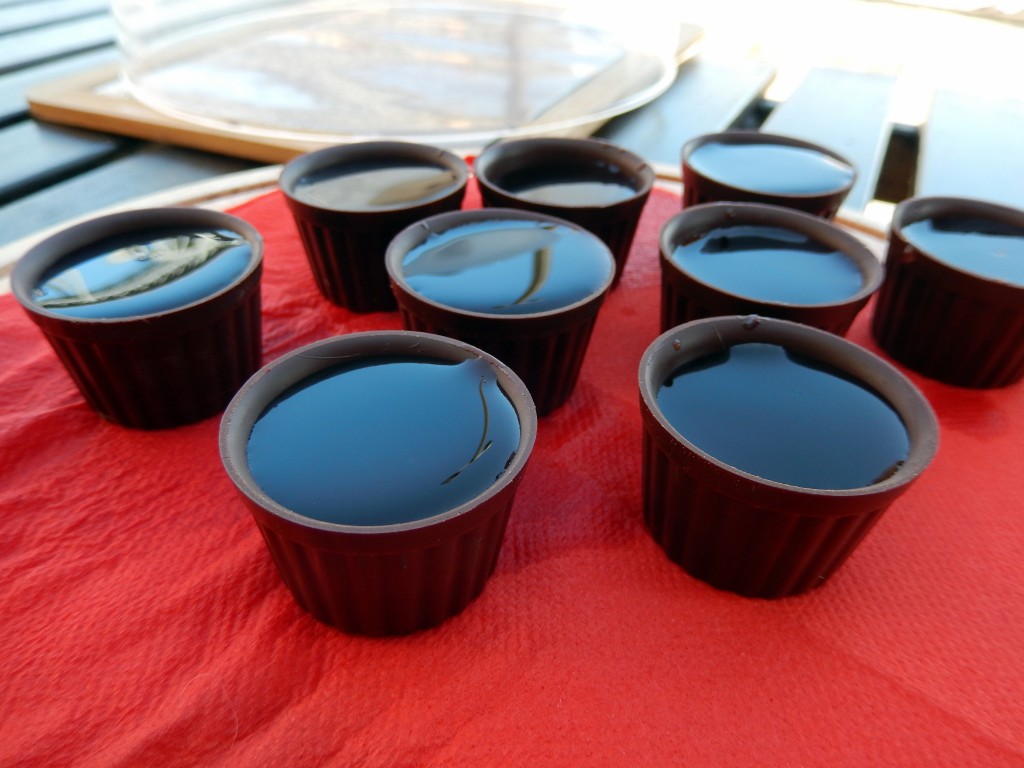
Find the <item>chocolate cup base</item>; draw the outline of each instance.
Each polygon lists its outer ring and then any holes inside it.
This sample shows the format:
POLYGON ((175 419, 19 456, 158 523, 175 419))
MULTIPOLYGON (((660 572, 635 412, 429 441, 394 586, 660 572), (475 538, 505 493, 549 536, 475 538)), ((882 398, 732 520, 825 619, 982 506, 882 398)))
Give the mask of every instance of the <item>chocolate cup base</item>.
POLYGON ((33 322, 39 327, 90 407, 107 420, 129 428, 162 429, 185 425, 213 416, 224 408, 238 389, 261 364, 261 284, 263 244, 260 235, 249 223, 223 212, 190 208, 138 209, 96 218, 68 228, 37 244, 19 262, 12 276, 12 291, 33 322), (247 239, 253 251, 249 266, 234 283, 198 302, 158 313, 121 318, 80 318, 49 311, 36 305, 31 295, 45 271, 64 256, 113 236, 168 227, 230 230, 247 239))
POLYGON ((433 217, 405 230, 392 241, 387 254, 387 269, 405 328, 455 338, 483 349, 510 367, 526 384, 533 397, 539 416, 548 415, 566 402, 575 388, 599 311, 613 279, 614 267, 612 256, 603 245, 608 272, 606 280, 589 296, 561 309, 529 314, 490 314, 465 310, 432 301, 411 288, 402 275, 401 262, 409 251, 421 244, 433 233, 441 233, 452 227, 495 220, 505 220, 555 223, 579 231, 579 235, 592 239, 596 236, 571 222, 531 211, 498 208, 451 213, 433 217))
POLYGON ((745 596, 771 599, 801 594, 822 585, 846 560, 883 514, 886 507, 862 514, 830 518, 803 517, 765 510, 751 511, 745 504, 735 502, 726 495, 710 493, 688 473, 678 471, 673 460, 648 433, 643 440, 644 482, 644 521, 652 537, 670 559, 692 576, 716 588, 745 596))
MULTIPOLYGON (((220 428, 220 450, 224 466, 253 517, 281 577, 299 606, 319 621, 349 633, 371 635, 407 634, 432 627, 464 610, 481 592, 494 570, 515 496, 536 437, 537 417, 533 401, 523 382, 506 366, 476 348, 448 338, 406 331, 382 331, 350 334, 320 341, 290 352, 265 366, 242 387, 225 412, 220 428), (494 369, 500 387, 512 403, 519 418, 520 438, 518 448, 502 475, 482 493, 443 513, 409 522, 376 526, 339 524, 307 517, 285 508, 264 493, 248 468, 247 447, 253 424, 275 398, 295 384, 342 361, 377 356, 418 357, 457 361, 481 358, 494 369)), ((401 468, 381 467, 382 477, 401 468)))
POLYGON ((259 290, 253 290, 245 300, 217 321, 175 336, 122 343, 87 343, 44 330, 45 336, 90 407, 105 419, 125 427, 151 430, 172 428, 198 422, 221 412, 244 382, 259 368, 262 356, 260 302, 259 290))
POLYGON ((1012 385, 1024 379, 1024 287, 989 279, 952 267, 909 243, 902 233, 901 226, 936 215, 952 214, 987 218, 1024 228, 1024 211, 975 200, 954 198, 924 197, 908 199, 896 207, 886 263, 886 277, 880 290, 872 322, 872 333, 881 348, 899 363, 919 373, 945 383, 966 388, 997 388, 1012 385))
POLYGON ((369 233, 339 231, 303 220, 296 214, 296 224, 314 280, 321 295, 333 304, 360 313, 395 310, 397 306, 389 284, 383 258, 375 258, 372 254, 383 254, 392 237, 404 227, 391 231, 369 233))
POLYGON ((507 524, 519 482, 502 502, 494 505, 478 528, 432 547, 414 548, 397 553, 347 554, 309 546, 263 523, 250 502, 249 507, 282 580, 299 606, 319 622, 351 634, 375 636, 404 635, 432 628, 461 613, 482 593, 497 564, 507 524))
POLYGON ((879 261, 858 239, 827 221, 800 211, 755 203, 730 203, 720 202, 694 206, 676 214, 663 225, 659 240, 661 275, 661 328, 662 332, 691 320, 719 316, 752 314, 803 323, 839 335, 845 335, 855 319, 882 283, 884 271, 879 261), (848 297, 837 301, 809 304, 763 301, 732 293, 692 276, 671 258, 675 248, 716 228, 738 225, 778 227, 802 234, 843 254, 857 266, 862 278, 861 288, 848 297))
POLYGON ((666 555, 689 573, 711 585, 746 596, 775 598, 799 594, 823 584, 845 561, 884 512, 920 476, 935 455, 938 442, 938 423, 927 401, 908 379, 878 356, 835 335, 800 324, 769 318, 718 317, 692 322, 672 329, 655 340, 644 354, 639 371, 641 413, 643 426, 643 501, 646 526, 666 555), (907 458, 890 476, 868 487, 835 490, 803 488, 765 479, 732 467, 699 449, 672 426, 656 406, 657 389, 681 364, 733 345, 747 342, 778 344, 843 371, 877 392, 894 408, 907 428, 911 446, 907 458))

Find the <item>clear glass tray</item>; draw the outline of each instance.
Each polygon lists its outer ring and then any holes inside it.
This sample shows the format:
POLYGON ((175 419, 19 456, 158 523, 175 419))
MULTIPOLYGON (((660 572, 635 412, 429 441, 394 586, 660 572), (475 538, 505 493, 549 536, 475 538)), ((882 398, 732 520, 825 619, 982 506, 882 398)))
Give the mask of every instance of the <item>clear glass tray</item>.
POLYGON ((544 133, 569 133, 642 105, 662 92, 674 79, 678 52, 700 35, 695 28, 666 23, 634 6, 609 12, 598 3, 554 7, 517 2, 418 2, 411 0, 312 3, 239 0, 220 4, 193 0, 113 0, 124 52, 123 73, 135 98, 150 107, 196 123, 249 135, 323 142, 387 137, 458 146, 479 145, 500 137, 544 133))

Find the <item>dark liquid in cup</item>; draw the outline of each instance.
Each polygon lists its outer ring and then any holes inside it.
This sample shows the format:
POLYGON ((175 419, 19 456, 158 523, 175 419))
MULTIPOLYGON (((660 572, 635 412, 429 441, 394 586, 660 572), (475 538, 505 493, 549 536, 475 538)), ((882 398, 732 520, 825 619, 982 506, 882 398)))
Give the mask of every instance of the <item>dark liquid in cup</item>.
POLYGON ((856 294, 862 287, 863 279, 857 264, 843 253, 802 233, 784 228, 755 225, 738 225, 716 228, 674 249, 671 259, 698 280, 731 293, 760 301, 800 304, 818 304, 842 301, 856 294))
POLYGON ((493 368, 479 358, 458 362, 388 355, 331 367, 293 386, 273 401, 254 425, 247 446, 247 462, 254 479, 267 494, 284 507, 309 518, 349 525, 385 525, 415 521, 443 513, 481 494, 502 475, 518 448, 521 430, 514 406, 499 386, 493 368))
POLYGON ((731 186, 751 191, 771 194, 802 195, 825 194, 840 189, 850 182, 855 172, 848 165, 820 152, 806 148, 768 143, 743 144, 719 142, 708 142, 696 148, 689 156, 687 161, 692 168, 704 176, 731 186))
POLYGON ((836 369, 773 344, 741 344, 685 364, 670 375, 657 394, 657 404, 672 426, 694 445, 724 463, 759 477, 800 487, 820 489, 847 489, 867 486, 889 477, 907 458, 910 440, 903 422, 891 406, 875 392, 836 369))
POLYGON ((345 211, 369 211, 407 206, 439 198, 455 189, 458 183, 455 171, 431 163, 408 161, 397 159, 356 162, 325 168, 300 177, 291 193, 299 200, 322 208, 345 211))
POLYGON ((404 278, 412 290, 443 305, 469 311, 506 315, 536 313, 562 308, 592 296, 606 284, 613 268, 612 260, 603 244, 589 233, 552 222, 499 219, 466 224, 429 237, 405 256, 401 267, 404 278))
POLYGON ((982 277, 1024 287, 1024 228, 1009 223, 976 217, 946 216, 918 220, 902 227, 903 236, 909 243, 944 263, 982 277))
POLYGON ((240 235, 226 230, 198 232, 192 229, 170 228, 155 228, 107 238, 68 254, 46 273, 34 292, 35 303, 50 311, 70 316, 95 319, 113 319, 158 313, 182 307, 201 300, 231 285, 245 272, 253 256, 251 244, 240 235))
POLYGON ((633 197, 637 192, 630 178, 619 169, 608 164, 582 165, 571 165, 548 164, 509 172, 495 181, 500 187, 511 194, 528 201, 552 205, 575 206, 594 206, 609 205, 633 197))

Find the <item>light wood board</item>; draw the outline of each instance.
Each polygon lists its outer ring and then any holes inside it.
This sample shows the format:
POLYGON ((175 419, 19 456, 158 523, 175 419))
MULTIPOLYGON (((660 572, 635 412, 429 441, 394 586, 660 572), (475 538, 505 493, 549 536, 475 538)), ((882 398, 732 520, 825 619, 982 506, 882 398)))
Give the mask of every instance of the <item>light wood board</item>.
POLYGON ((33 88, 27 94, 30 110, 37 119, 158 142, 186 146, 215 153, 272 163, 281 163, 299 154, 323 146, 318 143, 254 136, 250 137, 177 118, 152 109, 135 99, 120 81, 118 64, 112 64, 89 70, 33 88))

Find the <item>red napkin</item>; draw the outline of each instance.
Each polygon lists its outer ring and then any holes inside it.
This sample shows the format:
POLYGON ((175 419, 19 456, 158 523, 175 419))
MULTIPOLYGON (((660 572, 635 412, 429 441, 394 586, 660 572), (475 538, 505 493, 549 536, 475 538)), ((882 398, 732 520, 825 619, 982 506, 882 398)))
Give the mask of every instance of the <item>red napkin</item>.
MULTIPOLYGON (((658 189, 649 202, 625 276, 602 310, 577 390, 566 406, 543 420, 495 574, 479 600, 435 630, 390 640, 353 637, 319 624, 299 609, 279 579, 264 546, 218 459, 216 418, 167 432, 136 432, 105 423, 88 409, 47 345, 10 296, 0 298, 4 365, 0 373, 0 765, 209 766, 877 765, 1024 766, 1024 459, 1024 385, 990 392, 958 389, 912 375, 940 415, 940 454, 925 475, 893 507, 834 578, 812 594, 778 601, 747 599, 712 589, 668 561, 643 527, 640 508, 640 427, 636 374, 640 355, 658 331, 657 232, 679 205, 677 196, 658 189)), ((399 327, 398 313, 355 316, 320 299, 280 194, 272 193, 236 210, 266 236, 264 359, 320 338, 350 331, 399 327)), ((874 350, 862 315, 850 337, 874 350)))

